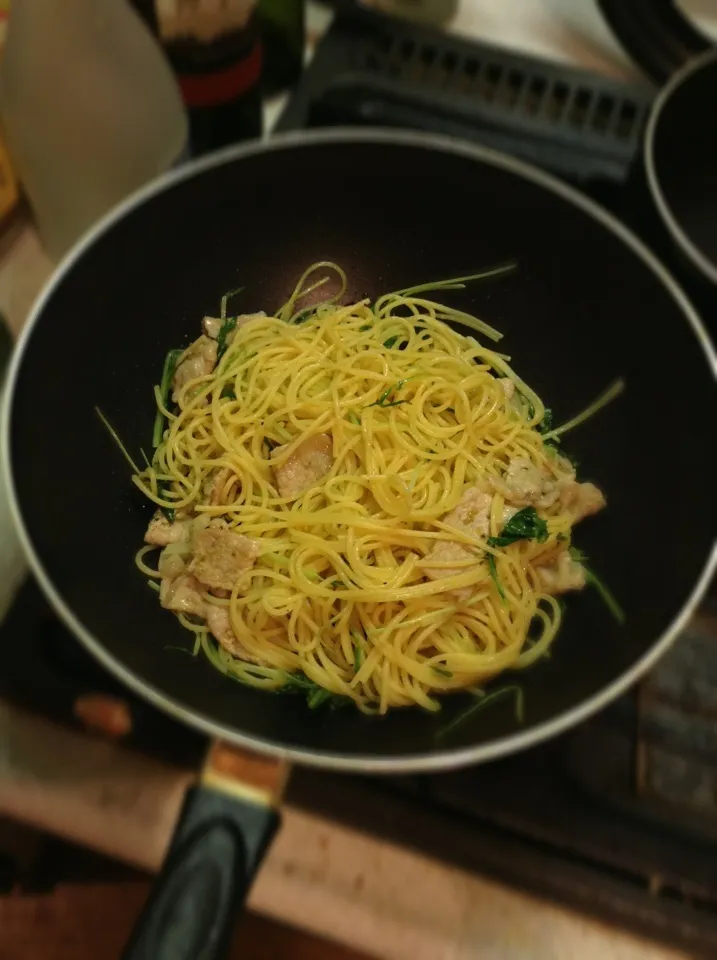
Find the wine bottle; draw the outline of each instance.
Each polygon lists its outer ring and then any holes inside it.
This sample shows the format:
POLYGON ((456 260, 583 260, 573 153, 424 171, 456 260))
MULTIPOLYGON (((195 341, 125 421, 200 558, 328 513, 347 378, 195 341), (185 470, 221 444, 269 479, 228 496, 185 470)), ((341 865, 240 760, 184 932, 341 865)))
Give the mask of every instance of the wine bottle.
POLYGON ((259 0, 258 11, 264 54, 264 63, 262 77, 262 87, 265 93, 270 95, 292 86, 298 81, 302 70, 305 44, 305 0, 259 0))
POLYGON ((179 90, 170 69, 148 30, 126 0, 19 0, 11 5, 4 52, 0 65, 0 113, 10 156, 35 212, 43 241, 50 256, 57 259, 80 235, 117 202, 174 164, 186 148, 187 122, 179 90))
POLYGON ((189 115, 191 153, 196 156, 241 140, 260 136, 262 131, 262 110, 260 84, 262 65, 262 48, 256 12, 256 0, 223 0, 222 4, 214 0, 156 0, 156 14, 159 37, 177 77, 189 115))

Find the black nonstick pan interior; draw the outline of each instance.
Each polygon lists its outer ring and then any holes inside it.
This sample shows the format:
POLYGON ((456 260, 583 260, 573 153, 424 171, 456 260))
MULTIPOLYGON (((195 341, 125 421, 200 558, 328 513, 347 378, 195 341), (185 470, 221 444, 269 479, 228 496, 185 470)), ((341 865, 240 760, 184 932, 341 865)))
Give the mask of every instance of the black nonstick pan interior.
POLYGON ((408 769, 486 758, 546 736, 605 702, 664 644, 699 582, 704 588, 717 527, 714 360, 697 319, 664 273, 610 219, 540 175, 473 149, 409 135, 337 132, 245 148, 178 178, 110 221, 66 263, 40 306, 13 368, 9 416, 12 483, 35 567, 63 616, 105 664, 154 701, 215 734, 261 749, 281 749, 302 760, 346 767, 408 769), (446 295, 450 302, 487 320, 505 333, 501 348, 512 356, 515 368, 553 407, 558 422, 579 411, 619 375, 626 378, 628 391, 565 444, 579 459, 583 479, 595 479, 607 491, 609 509, 578 528, 576 539, 626 608, 627 622, 620 628, 592 591, 568 597, 566 621, 549 659, 511 679, 524 687, 525 719, 519 724, 511 699, 497 703, 443 739, 436 735, 467 702, 467 696, 450 698, 439 716, 401 709, 382 719, 365 718, 351 709, 311 711, 299 697, 262 694, 224 678, 203 660, 170 648, 189 645, 188 635, 159 604, 132 562, 152 508, 133 490, 126 466, 93 412, 99 404, 133 453, 149 444, 153 415, 152 384, 157 383, 165 351, 197 336, 202 315, 216 312, 222 292, 244 285, 236 310, 273 309, 285 299, 306 264, 323 259, 337 260, 349 275, 348 297, 360 298, 433 279, 467 274, 509 259, 519 263, 515 275, 446 295))

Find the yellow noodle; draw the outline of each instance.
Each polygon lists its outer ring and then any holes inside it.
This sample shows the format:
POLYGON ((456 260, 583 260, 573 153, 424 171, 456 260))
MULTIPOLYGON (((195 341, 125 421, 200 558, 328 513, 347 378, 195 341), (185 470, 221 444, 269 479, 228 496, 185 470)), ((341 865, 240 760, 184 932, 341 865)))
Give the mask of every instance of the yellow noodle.
MULTIPOLYGON (((242 682, 273 691, 304 678, 331 694, 350 698, 367 714, 409 705, 438 710, 436 694, 476 687, 505 669, 526 667, 547 652, 560 626, 561 605, 541 591, 537 567, 569 544, 573 519, 559 503, 540 511, 550 534, 544 543, 524 539, 504 547, 490 546, 483 537, 455 529, 444 520, 471 486, 495 492, 491 508, 490 536, 501 534, 504 502, 499 483, 511 459, 521 456, 559 480, 572 477, 570 464, 545 445, 539 429, 546 411, 541 400, 511 369, 504 355, 454 331, 443 320, 466 316, 409 291, 339 307, 335 302, 347 286, 344 273, 334 264, 318 264, 304 272, 287 303, 272 315, 239 326, 212 374, 189 381, 180 389, 177 407, 167 411, 157 389, 157 404, 168 420, 151 466, 132 477, 137 486, 159 507, 226 521, 229 527, 257 541, 261 555, 227 600, 205 595, 205 602, 224 606, 247 658, 243 661, 215 644, 204 625, 179 617, 217 668, 242 682), (295 499, 279 497, 273 469, 285 463, 305 439, 321 434, 332 437, 334 462, 328 475, 295 499), (463 561, 441 562, 427 557, 443 541, 466 546, 475 553, 463 561), (341 290, 306 314, 306 298, 324 289, 325 268, 338 274, 341 290), (226 469, 215 503, 210 496, 217 472, 226 469), (497 377, 508 377, 516 389, 511 400, 497 377), (426 568, 447 573, 438 579, 426 578, 426 568)), ((137 565, 147 577, 160 574, 144 562, 145 546, 137 554, 137 565)))
POLYGON ((152 545, 146 545, 140 549, 135 556, 135 562, 140 571, 146 575, 153 578, 159 578, 160 576, 158 569, 150 567, 144 562, 145 556, 158 548, 152 545))

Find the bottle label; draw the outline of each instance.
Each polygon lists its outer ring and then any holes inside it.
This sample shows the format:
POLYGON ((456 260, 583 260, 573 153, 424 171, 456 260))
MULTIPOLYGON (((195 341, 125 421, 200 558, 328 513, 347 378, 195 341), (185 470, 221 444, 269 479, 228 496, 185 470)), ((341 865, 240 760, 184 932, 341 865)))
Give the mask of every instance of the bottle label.
POLYGON ((247 57, 224 69, 208 73, 182 74, 178 78, 184 102, 189 108, 201 108, 229 102, 235 100, 256 85, 260 79, 262 68, 262 47, 256 43, 247 57))
POLYGON ((229 33, 244 30, 256 6, 256 0, 156 0, 156 11, 160 37, 165 42, 190 39, 205 44, 210 43, 229 33))
POLYGON ((158 35, 176 76, 194 128, 192 135, 195 148, 201 152, 209 148, 205 145, 211 141, 211 148, 239 139, 246 135, 259 135, 261 111, 259 86, 262 70, 262 48, 256 12, 257 0, 154 0, 158 35), (232 124, 227 120, 228 114, 222 114, 224 129, 221 135, 215 136, 215 130, 208 139, 205 129, 201 138, 198 133, 199 114, 205 113, 205 125, 221 125, 212 111, 221 111, 236 105, 232 124), (245 115, 250 104, 253 123, 248 124, 245 115), (204 145, 196 146, 200 139, 204 145))

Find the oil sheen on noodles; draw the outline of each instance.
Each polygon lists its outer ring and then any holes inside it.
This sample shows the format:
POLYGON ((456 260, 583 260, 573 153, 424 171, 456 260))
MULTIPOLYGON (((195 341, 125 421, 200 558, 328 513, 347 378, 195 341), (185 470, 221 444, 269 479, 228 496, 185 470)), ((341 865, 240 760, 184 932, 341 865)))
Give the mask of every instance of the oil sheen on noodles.
MULTIPOLYGON (((232 643, 218 642, 207 627, 208 617, 178 614, 183 625, 195 633, 195 652, 203 650, 217 668, 244 683, 273 691, 304 681, 312 689, 352 700, 367 714, 412 705, 438 711, 440 694, 479 686, 503 670, 526 668, 547 652, 560 626, 561 610, 553 584, 560 564, 567 565, 572 526, 592 509, 575 512, 576 493, 593 484, 577 484, 573 467, 552 442, 543 403, 489 344, 501 336, 484 323, 427 298, 426 291, 457 289, 466 278, 418 287, 347 305, 336 305, 345 287, 343 272, 335 264, 317 264, 305 271, 289 301, 273 315, 242 319, 211 372, 190 378, 169 403, 156 388, 157 403, 166 420, 150 465, 134 474, 134 482, 153 503, 201 529, 210 523, 242 534, 256 545, 256 559, 228 592, 198 586, 207 609, 224 608, 233 632, 232 643), (298 495, 280 495, 276 474, 304 449, 308 438, 328 438, 328 471, 298 495), (543 534, 499 542, 508 520, 527 505, 543 534), (517 464, 543 483, 538 492, 512 487, 510 469, 517 464), (331 300, 315 302, 328 275, 342 286, 331 300), (473 328, 480 339, 459 334, 445 322, 457 320, 473 328)), ((139 551, 136 564, 153 580, 160 576, 148 545, 139 551)), ((220 320, 226 331, 226 298, 220 320)))

